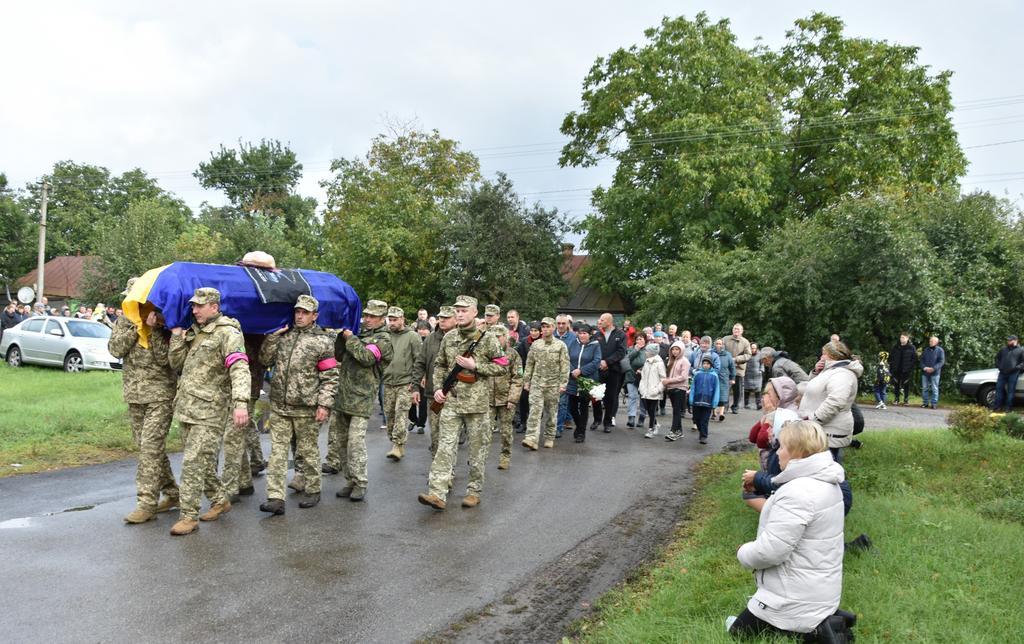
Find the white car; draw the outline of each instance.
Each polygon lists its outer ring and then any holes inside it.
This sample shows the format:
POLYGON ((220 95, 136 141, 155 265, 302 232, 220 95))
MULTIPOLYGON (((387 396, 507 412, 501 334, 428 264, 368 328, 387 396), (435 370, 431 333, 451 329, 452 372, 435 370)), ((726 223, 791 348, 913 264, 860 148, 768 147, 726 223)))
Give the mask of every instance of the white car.
POLYGON ((0 353, 13 368, 25 364, 33 364, 62 367, 66 372, 77 372, 87 370, 122 370, 122 363, 108 352, 107 345, 112 330, 100 323, 87 320, 58 317, 43 316, 30 318, 4 331, 0 347, 0 353))
MULTIPOLYGON (((996 394, 995 390, 998 376, 998 368, 985 369, 972 371, 961 374, 956 381, 959 391, 964 395, 975 399, 979 404, 990 408, 994 407, 996 394)), ((1017 404, 1024 403, 1024 376, 1018 380, 1014 398, 1017 404)))

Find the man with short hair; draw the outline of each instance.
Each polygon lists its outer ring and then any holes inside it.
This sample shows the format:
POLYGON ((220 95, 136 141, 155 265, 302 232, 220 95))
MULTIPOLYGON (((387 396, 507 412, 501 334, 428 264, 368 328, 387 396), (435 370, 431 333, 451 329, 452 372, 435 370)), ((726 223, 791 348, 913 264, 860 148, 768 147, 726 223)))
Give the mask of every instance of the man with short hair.
POLYGON ((312 508, 321 501, 320 455, 318 441, 320 425, 329 418, 337 390, 338 372, 333 339, 317 323, 319 303, 313 296, 303 294, 298 297, 293 310, 294 328, 287 325, 264 339, 259 354, 259 362, 266 367, 274 367, 274 376, 270 391, 271 415, 268 423, 271 439, 271 454, 266 476, 267 500, 259 509, 277 516, 285 513, 285 480, 292 435, 296 440, 296 454, 301 457, 304 485, 304 499, 298 503, 300 508, 312 508))
POLYGON ((343 329, 335 339, 334 356, 338 363, 339 383, 335 399, 330 432, 335 435, 336 454, 328 454, 328 463, 337 466, 347 483, 335 496, 357 502, 364 500, 368 485, 367 470, 366 430, 383 372, 391 362, 393 351, 385 321, 388 308, 386 301, 368 300, 363 311, 363 321, 357 335, 349 329, 343 329))
POLYGON ((168 358, 171 367, 180 372, 174 414, 179 423, 185 447, 181 470, 179 521, 172 527, 171 534, 177 536, 190 534, 199 528, 197 520, 214 521, 232 508, 216 471, 218 451, 228 417, 232 417, 237 432, 249 422, 250 373, 239 321, 222 314, 220 308, 221 294, 216 288, 201 287, 196 289, 190 301, 194 323, 187 331, 178 326, 172 329, 168 358), (206 513, 199 517, 201 497, 204 493, 213 505, 206 513))
POLYGON ((568 382, 569 368, 568 349, 565 343, 555 338, 553 334, 555 321, 548 316, 541 320, 541 338, 532 344, 529 351, 523 378, 523 390, 528 392, 530 403, 530 414, 527 424, 527 432, 522 442, 523 446, 535 451, 540 443, 540 427, 546 416, 546 429, 544 435, 543 448, 554 448, 559 398, 565 393, 568 382))
POLYGON ((435 363, 433 377, 435 402, 443 406, 440 412, 440 428, 437 451, 433 458, 428 479, 428 492, 418 495, 418 501, 437 510, 446 509, 446 498, 451 485, 461 429, 465 424, 469 437, 469 479, 462 506, 468 508, 477 507, 481 501, 487 452, 491 435, 488 418, 491 401, 491 376, 499 376, 505 368, 497 362, 504 357, 494 334, 481 332, 476 327, 477 299, 466 295, 459 295, 454 304, 457 327, 444 335, 435 363), (451 388, 446 392, 443 384, 454 373, 455 378, 451 388))
POLYGON ((426 322, 429 318, 429 313, 427 309, 422 308, 417 311, 417 321, 422 321, 426 322))
POLYGON ((724 348, 732 355, 735 366, 735 377, 731 384, 730 401, 730 410, 732 414, 738 414, 738 406, 743 395, 743 384, 746 371, 746 364, 752 355, 751 344, 743 335, 743 325, 737 322, 732 329, 732 335, 722 338, 724 348))
POLYGON ((510 345, 514 346, 518 342, 529 335, 529 327, 526 322, 522 320, 520 315, 517 309, 509 309, 506 314, 506 319, 510 335, 510 345))
POLYGON ((675 343, 677 339, 678 327, 676 324, 671 324, 668 326, 667 335, 668 343, 670 346, 675 343))
POLYGON ((601 382, 605 383, 606 387, 603 401, 595 405, 595 423, 603 422, 603 433, 610 433, 615 424, 615 417, 618 408, 620 392, 624 379, 620 362, 626 353, 626 341, 625 334, 619 329, 615 327, 612 314, 606 312, 599 317, 597 337, 601 350, 602 359, 600 363, 601 382))
MULTIPOLYGON (((565 344, 567 348, 576 340, 576 334, 572 327, 572 317, 567 314, 558 314, 555 318, 555 329, 552 336, 560 340, 565 344)), ((571 420, 571 415, 568 408, 568 394, 562 393, 559 398, 558 413, 556 424, 556 437, 560 437, 571 420)))
POLYGON ((896 404, 907 405, 910 391, 910 380, 918 361, 917 350, 910 341, 909 332, 902 332, 898 342, 889 353, 889 367, 894 387, 894 392, 896 404), (899 399, 901 390, 903 394, 902 404, 899 399))
POLYGON ((5 330, 14 326, 20 322, 16 305, 12 302, 9 301, 4 310, 0 314, 0 339, 1 341, 5 330))
POLYGON ((393 305, 388 311, 387 318, 390 341, 393 351, 393 359, 384 371, 383 384, 383 401, 387 432, 393 447, 385 456, 398 463, 404 456, 408 433, 406 418, 417 388, 413 378, 414 365, 422 348, 422 341, 416 332, 406 327, 403 309, 393 305))
POLYGON ((1006 340, 1006 345, 997 353, 995 364, 998 371, 994 411, 1006 410, 1004 411, 1011 414, 1019 376, 1024 369, 1024 347, 1019 346, 1018 335, 1009 335, 1006 340))
MULTIPOLYGON (((455 309, 451 306, 442 306, 437 316, 437 325, 423 342, 422 349, 417 358, 414 369, 413 377, 415 381, 419 382, 423 390, 423 395, 428 401, 433 400, 435 387, 441 383, 435 383, 433 379, 434 366, 444 335, 455 326, 455 309)), ((439 435, 439 415, 428 403, 428 422, 430 429, 430 448, 431 458, 436 454, 439 435)))
POLYGON ((929 339, 929 346, 922 351, 920 362, 922 373, 922 407, 935 409, 938 401, 941 370, 945 362, 945 356, 943 348, 939 346, 939 338, 933 334, 929 339))

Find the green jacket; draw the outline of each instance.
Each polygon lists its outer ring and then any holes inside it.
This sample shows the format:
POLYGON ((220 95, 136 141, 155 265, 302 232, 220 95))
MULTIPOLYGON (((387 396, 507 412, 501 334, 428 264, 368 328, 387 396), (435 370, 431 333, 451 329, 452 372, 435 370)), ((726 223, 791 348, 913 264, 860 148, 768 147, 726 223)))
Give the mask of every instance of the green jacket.
POLYGON ((406 385, 414 382, 415 363, 422 349, 423 340, 415 331, 407 326, 402 332, 388 332, 390 342, 393 349, 393 357, 391 363, 383 370, 383 384, 388 385, 406 385))
POLYGON ((224 426, 231 410, 247 410, 251 386, 249 366, 240 325, 236 320, 221 314, 200 327, 196 324, 180 335, 171 335, 168 359, 172 367, 181 371, 175 402, 175 416, 179 421, 224 426))
POLYGON ((274 367, 274 374, 270 390, 270 399, 275 413, 285 416, 314 416, 318 407, 332 408, 334 402, 339 380, 337 362, 334 356, 334 342, 332 336, 314 323, 306 328, 291 328, 283 334, 266 336, 259 353, 259 362, 266 367, 274 367))
POLYGON ((543 337, 533 342, 527 355, 527 361, 524 376, 524 382, 529 384, 531 388, 538 387, 546 388, 555 387, 567 387, 569 375, 569 361, 567 348, 565 342, 553 337, 546 340, 543 337))
POLYGON ((392 361, 393 351, 386 325, 382 324, 374 329, 368 329, 364 323, 358 334, 353 334, 346 339, 340 332, 335 341, 334 354, 338 364, 339 380, 334 409, 345 414, 366 418, 370 417, 383 372, 392 361))
POLYGON ((638 384, 636 372, 642 370, 646 357, 645 350, 633 348, 628 350, 627 355, 631 368, 625 372, 625 377, 624 382, 629 383, 638 384))
POLYGON ((493 333, 480 333, 475 327, 475 323, 463 328, 459 326, 445 334, 435 363, 433 379, 436 388, 441 388, 445 379, 456 364, 456 358, 464 354, 475 339, 480 338, 472 355, 476 363, 473 373, 477 375, 476 381, 472 383, 457 381, 451 391, 445 405, 458 414, 488 413, 491 406, 491 384, 488 377, 501 375, 505 367, 493 361, 505 357, 493 333))
POLYGON ((151 332, 148 349, 138 343, 138 329, 123 315, 115 324, 108 345, 108 350, 114 357, 123 359, 123 390, 125 403, 140 404, 174 400, 177 388, 177 373, 171 366, 168 358, 169 346, 168 338, 165 331, 155 329, 151 332))
POLYGON ((501 375, 491 377, 492 389, 492 406, 504 406, 510 403, 518 403, 522 392, 523 372, 521 359, 517 351, 511 350, 504 353, 509 363, 504 368, 501 375))
POLYGON ((414 369, 413 378, 414 382, 419 383, 422 379, 426 379, 425 394, 431 397, 436 388, 433 378, 433 371, 445 332, 437 326, 423 341, 422 348, 418 355, 414 369))

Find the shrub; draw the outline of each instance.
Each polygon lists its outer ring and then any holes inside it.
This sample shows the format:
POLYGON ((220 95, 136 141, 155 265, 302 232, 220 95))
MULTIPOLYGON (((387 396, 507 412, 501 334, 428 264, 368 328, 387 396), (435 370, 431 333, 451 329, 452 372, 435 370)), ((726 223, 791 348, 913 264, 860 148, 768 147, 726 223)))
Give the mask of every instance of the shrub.
POLYGON ((993 430, 1014 438, 1020 439, 1024 439, 1024 417, 1015 413, 1009 413, 996 420, 993 427, 993 430))
POLYGON ((982 440, 992 428, 992 423, 989 410, 983 407, 975 405, 970 405, 953 411, 949 416, 947 421, 953 434, 965 442, 974 442, 982 440))

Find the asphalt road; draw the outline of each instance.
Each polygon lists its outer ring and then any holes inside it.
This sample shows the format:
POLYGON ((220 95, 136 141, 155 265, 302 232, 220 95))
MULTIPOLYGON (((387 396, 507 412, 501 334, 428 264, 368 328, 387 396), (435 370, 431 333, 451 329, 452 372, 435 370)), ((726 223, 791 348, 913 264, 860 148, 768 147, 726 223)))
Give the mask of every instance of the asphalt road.
MULTIPOLYGON (((467 639, 446 627, 491 604, 516 602, 516 592, 540 576, 555 570, 572 596, 562 608, 534 605, 541 597, 519 592, 524 601, 505 622, 543 614, 550 631, 499 630, 491 638, 550 640, 566 620, 575 616, 670 532, 689 486, 689 472, 701 458, 746 435, 756 413, 744 411, 712 426, 710 445, 700 446, 689 430, 681 441, 643 440, 641 431, 627 431, 622 415, 613 434, 589 432, 587 443, 577 446, 567 434, 554 449, 528 453, 516 444, 510 472, 497 471, 497 441, 492 445, 482 506, 468 511, 458 506, 466 481, 465 450, 461 451, 456 484, 446 512, 440 514, 416 502, 429 470, 428 435, 411 435, 406 459, 396 464, 383 458, 388 445, 382 431, 370 430, 369 497, 361 504, 335 498, 339 477, 325 477, 323 503, 305 511, 290 497, 285 517, 268 517, 257 509, 264 496, 263 478, 258 479, 256 495, 237 503, 228 515, 185 538, 167 535, 177 513, 140 526, 125 526, 120 519, 134 507, 134 461, 0 479, 0 543, 4 585, 0 626, 4 641, 304 641, 403 642, 426 638, 467 639)), ((943 412, 900 407, 883 413, 865 409, 868 427, 932 427, 943 424, 943 412)), ((177 474, 180 456, 171 457, 177 474)))

